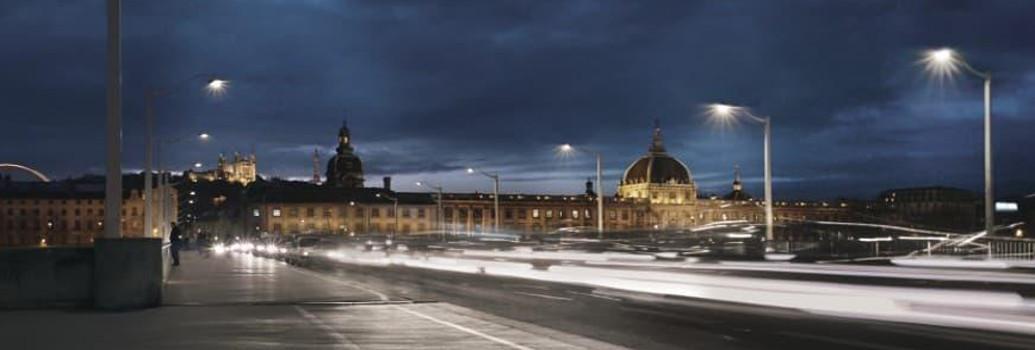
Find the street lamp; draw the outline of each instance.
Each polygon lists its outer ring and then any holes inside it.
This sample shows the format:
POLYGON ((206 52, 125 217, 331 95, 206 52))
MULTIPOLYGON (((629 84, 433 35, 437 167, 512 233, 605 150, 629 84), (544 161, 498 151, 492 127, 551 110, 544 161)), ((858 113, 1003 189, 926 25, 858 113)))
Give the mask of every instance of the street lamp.
POLYGON ((443 188, 439 186, 432 185, 422 181, 419 181, 415 183, 419 187, 423 187, 431 189, 437 191, 437 203, 436 222, 437 220, 436 228, 442 232, 443 241, 446 241, 446 235, 445 230, 443 226, 443 188))
MULTIPOLYGON (((146 108, 146 129, 145 172, 144 190, 145 206, 145 218, 144 229, 146 235, 151 235, 153 231, 152 212, 152 181, 153 159, 156 146, 154 138, 155 120, 155 101, 160 97, 167 97, 173 95, 173 90, 156 88, 152 87, 147 92, 145 100, 146 108)), ((212 77, 210 74, 196 74, 170 86, 176 87, 184 83, 201 79, 206 79, 205 89, 210 95, 217 96, 222 96, 226 91, 229 86, 229 81, 212 77)), ((208 134, 203 133, 199 137, 204 140, 209 138, 208 134)))
POLYGON ((499 203, 500 178, 498 173, 490 173, 472 168, 467 168, 467 173, 470 174, 479 173, 487 177, 491 178, 494 182, 494 232, 499 232, 499 222, 500 220, 499 203))
MULTIPOLYGON (((194 137, 201 142, 205 142, 211 139, 210 135, 206 133, 202 133, 195 135, 187 135, 170 139, 161 140, 154 145, 157 158, 159 180, 158 189, 159 193, 157 197, 159 198, 159 212, 161 220, 161 228, 160 232, 164 238, 167 217, 169 217, 166 188, 168 181, 165 171, 162 154, 162 146, 168 146, 188 139, 194 137)), ((150 196, 145 192, 145 197, 149 199, 145 201, 145 220, 151 216, 147 214, 151 201, 150 196)), ((153 228, 145 223, 145 229, 153 233, 153 228)), ((146 189, 150 189, 150 184, 145 183, 146 189)), ((147 183, 149 176, 144 178, 147 183)))
POLYGON ((597 211, 597 222, 598 238, 603 240, 604 228, 604 197, 602 187, 602 160, 601 153, 584 148, 578 149, 569 144, 563 144, 558 147, 558 151, 563 154, 570 154, 579 151, 588 152, 595 155, 596 161, 596 177, 597 211))
POLYGON ((739 117, 745 117, 752 121, 762 124, 764 133, 764 186, 766 221, 766 240, 774 240, 773 227, 773 209, 772 186, 771 157, 771 124, 769 116, 760 117, 751 113, 747 108, 723 104, 712 104, 707 107, 709 116, 714 119, 723 122, 729 122, 734 120, 739 117))
POLYGON ((929 50, 925 52, 921 61, 924 65, 924 69, 933 77, 941 81, 956 75, 962 71, 966 71, 984 80, 984 155, 985 197, 984 201, 985 231, 989 235, 993 234, 995 221, 994 214, 994 185, 992 151, 991 116, 991 73, 978 71, 965 61, 960 54, 950 48, 940 48, 942 49, 929 50))
POLYGON ((398 198, 393 196, 388 195, 383 193, 376 193, 376 197, 380 198, 384 198, 393 201, 393 215, 394 221, 392 234, 389 239, 394 239, 394 235, 398 232, 398 219, 399 215, 398 208, 398 198))

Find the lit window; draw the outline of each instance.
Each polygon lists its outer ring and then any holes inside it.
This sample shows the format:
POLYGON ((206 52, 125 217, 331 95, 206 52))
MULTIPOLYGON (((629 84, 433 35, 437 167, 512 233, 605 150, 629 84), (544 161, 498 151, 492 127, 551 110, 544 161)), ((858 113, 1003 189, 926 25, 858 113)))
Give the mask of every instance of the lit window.
POLYGON ((533 209, 532 212, 532 217, 535 218, 539 218, 540 216, 540 214, 539 209, 533 209))
POLYGON ((280 217, 281 215, 281 211, 279 208, 275 208, 274 210, 273 208, 272 215, 274 217, 280 217))
POLYGON ((260 210, 258 209, 253 209, 253 216, 255 217, 259 217, 260 215, 260 210))
POLYGON ((578 219, 579 217, 579 211, 577 210, 572 210, 572 218, 574 219, 578 219))

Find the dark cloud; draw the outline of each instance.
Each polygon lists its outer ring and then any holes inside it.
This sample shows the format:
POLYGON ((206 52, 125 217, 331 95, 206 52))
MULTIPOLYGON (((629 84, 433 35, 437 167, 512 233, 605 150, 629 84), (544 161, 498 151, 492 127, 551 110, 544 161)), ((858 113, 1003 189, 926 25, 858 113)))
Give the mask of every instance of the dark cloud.
MULTIPOLYGON (((1035 4, 1018 1, 562 1, 195 1, 125 2, 125 138, 127 168, 141 168, 143 92, 152 85, 171 88, 177 93, 160 101, 160 135, 169 138, 205 130, 215 135, 209 144, 179 143, 167 156, 178 169, 198 161, 212 163, 217 153, 257 151, 263 174, 305 178, 312 172, 312 150, 318 147, 327 159, 342 119, 348 119, 373 186, 385 174, 398 177, 397 187, 411 189, 417 179, 442 183, 455 190, 485 190, 492 187, 462 172, 469 165, 503 173, 507 191, 577 193, 593 170, 591 156, 558 159, 551 150, 558 143, 571 143, 603 152, 608 188, 613 188, 625 167, 646 149, 653 119, 661 119, 669 150, 689 165, 703 192, 726 192, 734 164, 742 165, 749 191, 760 193, 761 157, 760 131, 748 123, 727 131, 713 130, 700 114, 700 105, 717 100, 746 105, 774 119, 774 164, 778 196, 802 198, 865 197, 887 187, 943 183, 979 190, 981 182, 980 83, 966 78, 944 87, 930 85, 914 62, 922 49, 945 45, 961 48, 974 65, 995 72, 997 169, 1000 193, 1035 192, 1031 155, 1035 88, 1035 27, 1029 24, 1035 4), (219 100, 206 97, 193 81, 167 86, 197 73, 218 73, 232 80, 232 91, 219 100)), ((25 163, 61 177, 100 169, 103 161, 104 80, 104 8, 100 2, 51 0, 0 4, 0 34, 8 54, 0 56, 0 113, 6 126, 0 129, 0 160, 25 163)))

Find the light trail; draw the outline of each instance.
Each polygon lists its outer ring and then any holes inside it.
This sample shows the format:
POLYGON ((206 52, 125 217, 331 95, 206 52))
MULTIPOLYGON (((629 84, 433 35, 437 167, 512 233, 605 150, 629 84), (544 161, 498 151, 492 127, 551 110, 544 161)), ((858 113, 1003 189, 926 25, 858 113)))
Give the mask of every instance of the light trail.
MULTIPOLYGON (((628 270, 616 267, 613 263, 639 265, 649 263, 632 261, 618 262, 584 261, 591 266, 552 265, 546 270, 536 270, 530 263, 456 258, 396 256, 386 257, 380 254, 359 253, 349 255, 337 260, 342 262, 400 266, 525 279, 556 283, 580 285, 639 293, 667 295, 770 307, 790 308, 812 313, 843 317, 1035 334, 1035 303, 1011 292, 952 290, 944 289, 876 286, 744 277, 707 275, 677 271, 628 270), (592 264, 612 264, 604 268, 592 264)), ((945 272, 941 274, 923 269, 913 269, 900 273, 886 269, 838 269, 812 267, 808 273, 952 280, 974 280, 976 276, 965 272, 962 279, 945 272)), ((759 271, 801 272, 797 267, 736 266, 719 264, 699 267, 703 269, 751 269, 759 271)), ((990 276, 982 274, 984 282, 990 278, 1013 282, 1022 281, 1021 276, 1002 274, 990 276)), ((560 256, 584 256, 589 254, 562 252, 560 256)), ((503 255, 538 256, 540 252, 503 255)), ((693 265, 684 263, 680 268, 693 265)), ((494 255, 481 253, 481 257, 494 255)))

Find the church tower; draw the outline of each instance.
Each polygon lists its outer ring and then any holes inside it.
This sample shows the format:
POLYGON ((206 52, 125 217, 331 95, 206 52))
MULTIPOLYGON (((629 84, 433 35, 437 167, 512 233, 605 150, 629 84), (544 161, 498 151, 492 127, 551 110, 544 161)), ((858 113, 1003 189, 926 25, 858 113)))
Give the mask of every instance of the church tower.
POLYGON ((328 161, 326 172, 326 184, 330 186, 349 188, 362 188, 364 183, 362 163, 358 156, 355 154, 351 142, 351 134, 346 122, 343 122, 338 134, 338 144, 335 155, 328 161))

